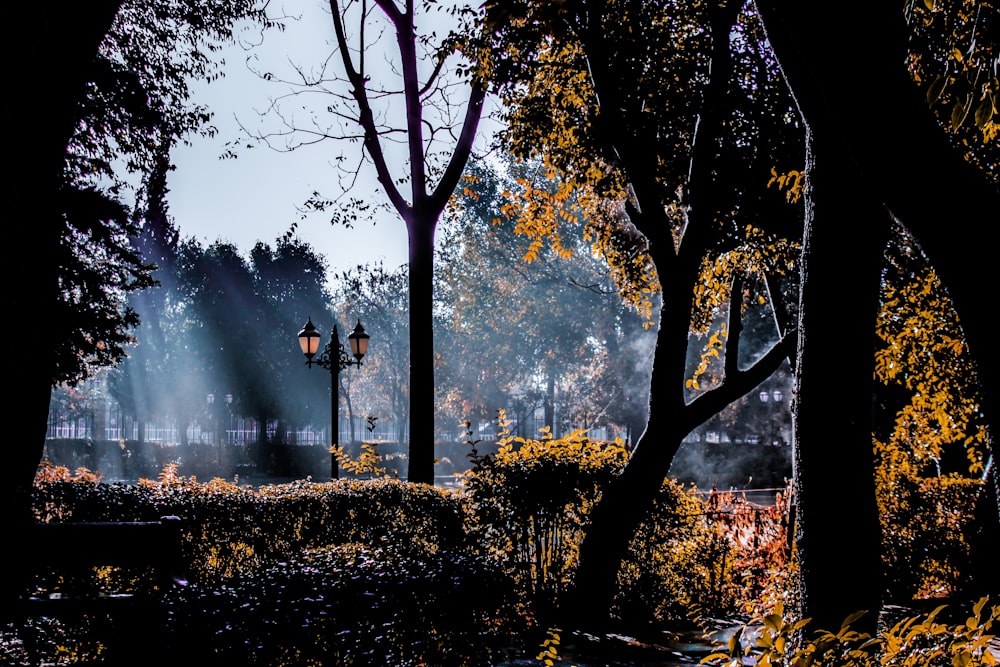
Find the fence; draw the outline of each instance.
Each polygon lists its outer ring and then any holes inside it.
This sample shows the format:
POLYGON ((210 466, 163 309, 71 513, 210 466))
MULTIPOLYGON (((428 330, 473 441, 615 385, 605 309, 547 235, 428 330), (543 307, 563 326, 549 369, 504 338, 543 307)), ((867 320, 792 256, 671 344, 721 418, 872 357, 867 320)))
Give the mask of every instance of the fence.
MULTIPOLYGON (((225 444, 243 446, 260 441, 260 423, 254 419, 233 415, 220 419, 224 424, 213 425, 208 418, 204 423, 194 423, 182 430, 173 425, 155 421, 142 422, 123 414, 117 405, 108 403, 102 413, 92 412, 82 416, 65 415, 54 411, 50 416, 46 438, 52 440, 139 441, 162 444, 174 444, 185 443, 213 445, 225 444)), ((338 442, 349 442, 355 440, 386 442, 402 440, 399 425, 392 420, 378 420, 371 431, 365 417, 356 415, 351 417, 340 417, 338 442)), ((280 434, 278 421, 269 421, 266 425, 266 441, 295 445, 330 445, 328 428, 284 428, 280 434)))

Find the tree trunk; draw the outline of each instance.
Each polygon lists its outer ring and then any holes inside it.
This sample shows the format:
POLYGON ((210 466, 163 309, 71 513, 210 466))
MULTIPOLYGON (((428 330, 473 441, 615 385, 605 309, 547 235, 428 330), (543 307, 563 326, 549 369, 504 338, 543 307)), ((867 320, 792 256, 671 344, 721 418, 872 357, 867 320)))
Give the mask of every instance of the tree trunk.
MULTIPOLYGON (((682 418, 685 409, 682 391, 677 391, 677 386, 683 387, 684 356, 675 354, 661 354, 659 363, 654 363, 651 380, 651 403, 655 402, 655 409, 651 409, 645 430, 639 438, 628 464, 619 476, 614 480, 591 512, 589 523, 580 551, 579 564, 571 587, 564 599, 562 612, 566 626, 598 632, 608 629, 613 601, 617 590, 617 576, 637 528, 652 506, 684 437, 688 431, 682 418)), ((678 336, 678 322, 668 323, 670 311, 665 308, 661 313, 661 328, 658 335, 657 347, 669 353, 681 342, 687 344, 687 318, 682 325, 683 333, 678 336), (675 332, 671 337, 666 332, 671 329, 675 332)))
MULTIPOLYGON (((51 351, 55 345, 45 319, 59 299, 57 251, 62 227, 59 202, 66 149, 76 121, 76 105, 101 40, 109 29, 121 3, 117 0, 88 3, 20 4, 5 8, 7 31, 2 47, 3 61, 10 64, 8 87, 19 98, 1 106, 3 126, 7 129, 6 160, 16 167, 7 171, 3 179, 2 227, 12 234, 19 229, 23 231, 17 248, 4 263, 4 313, 18 327, 5 327, 8 375, 19 384, 6 405, 14 416, 9 434, 9 462, 0 486, 0 516, 8 530, 10 572, 19 572, 23 550, 15 547, 23 538, 21 532, 32 520, 30 502, 31 487, 43 452, 54 371, 51 351)), ((0 595, 5 595, 18 577, 3 577, 0 595)))
MULTIPOLYGON (((838 5, 837 16, 845 18, 831 30, 829 8, 786 0, 757 0, 770 41, 809 126, 819 135, 837 135, 856 164, 858 185, 864 183, 915 237, 951 296, 977 368, 982 396, 982 410, 991 426, 995 421, 1000 383, 1000 350, 995 343, 992 309, 984 305, 995 301, 992 270, 995 261, 993 244, 981 242, 976 231, 983 218, 1000 209, 1000 190, 952 147, 905 68, 907 29, 900 6, 890 3, 867 3, 857 0, 838 5)), ((981 533, 994 544, 1000 527, 1000 506, 996 494, 985 494, 991 511, 981 513, 981 533)), ((984 592, 998 592, 996 575, 983 582, 984 592)), ((997 438, 992 439, 992 459, 998 461, 997 438)))
POLYGON ((972 576, 974 590, 964 592, 967 596, 975 599, 986 593, 994 597, 1000 592, 1000 567, 997 567, 996 554, 1000 553, 1000 523, 994 519, 1000 491, 997 466, 998 462, 995 458, 989 462, 987 470, 983 477, 984 491, 975 508, 975 529, 970 539, 970 551, 972 558, 972 576))
MULTIPOLYGON (((11 32, 3 42, 4 62, 19 63, 11 72, 10 90, 16 90, 22 102, 2 105, 3 125, 10 129, 7 139, 7 159, 18 166, 3 178, 4 195, 3 222, 6 230, 31 229, 5 264, 5 314, 30 332, 31 344, 9 338, 5 349, 18 351, 8 356, 8 373, 21 384, 11 397, 10 412, 18 416, 11 428, 12 461, 0 500, 6 518, 25 520, 23 500, 30 489, 43 450, 54 369, 51 354, 54 344, 44 318, 59 299, 57 249, 62 225, 59 201, 66 150, 77 118, 75 102, 81 95, 100 42, 109 29, 120 3, 107 0, 86 5, 63 3, 55 5, 9 7, 7 22, 11 32)), ((8 338, 16 332, 8 326, 8 338)))
MULTIPOLYGON (((776 346, 752 366, 742 371, 736 365, 740 309, 731 307, 730 340, 723 383, 688 403, 685 388, 688 341, 694 306, 692 287, 698 279, 701 260, 714 245, 717 223, 731 208, 732 189, 725 175, 729 166, 718 151, 718 139, 726 129, 722 118, 730 102, 729 89, 732 66, 729 37, 741 5, 731 2, 718 4, 711 13, 713 44, 711 75, 692 148, 689 193, 688 223, 680 249, 676 250, 658 186, 651 180, 657 171, 649 161, 655 159, 643 138, 620 131, 628 124, 615 116, 613 103, 607 110, 602 131, 627 172, 639 205, 630 213, 631 221, 647 239, 661 285, 662 302, 657 340, 657 355, 651 378, 649 421, 622 473, 614 480, 591 513, 590 523, 580 550, 578 570, 561 610, 567 624, 596 631, 607 629, 622 561, 627 557, 634 533, 653 505, 685 435, 770 376, 787 356, 788 340, 776 346)), ((587 50, 595 88, 611 100, 622 80, 610 66, 602 30, 592 32, 587 50)))
POLYGON ((813 618, 813 627, 837 631, 845 617, 861 609, 869 612, 856 627, 874 634, 881 604, 881 538, 875 491, 872 433, 872 391, 880 274, 890 222, 887 211, 857 183, 856 172, 836 136, 817 136, 810 131, 806 194, 806 220, 801 267, 800 315, 793 418, 795 437, 794 471, 797 512, 795 538, 800 574, 800 618, 813 618))
MULTIPOLYGON (((566 626, 597 632, 609 629, 619 570, 629 551, 636 529, 647 516, 663 484, 684 437, 696 427, 768 378, 786 358, 791 341, 787 340, 775 346, 752 366, 740 371, 728 367, 724 383, 688 402, 684 383, 687 373, 687 355, 679 353, 687 348, 692 306, 691 292, 679 288, 663 290, 664 298, 657 338, 658 358, 652 369, 650 398, 651 407, 645 432, 640 437, 624 470, 609 486, 591 513, 589 526, 580 549, 578 569, 560 610, 566 626)), ((668 285, 693 285, 693 275, 675 276, 668 285)), ((730 331, 738 331, 739 307, 731 311, 730 331)))
POLYGON ((434 424, 435 404, 434 361, 436 353, 433 347, 433 264, 434 242, 437 216, 421 216, 419 212, 414 212, 412 219, 406 221, 409 237, 410 394, 410 424, 409 431, 408 482, 434 485, 434 424))

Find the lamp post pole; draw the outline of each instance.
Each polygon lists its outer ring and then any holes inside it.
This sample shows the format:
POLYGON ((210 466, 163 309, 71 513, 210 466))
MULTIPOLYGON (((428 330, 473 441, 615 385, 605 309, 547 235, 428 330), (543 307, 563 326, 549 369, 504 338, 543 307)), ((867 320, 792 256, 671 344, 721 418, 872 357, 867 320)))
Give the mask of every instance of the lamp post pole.
POLYGON ((367 350, 369 337, 359 321, 353 331, 348 337, 350 353, 340 341, 338 327, 334 324, 331 339, 317 358, 320 334, 309 318, 298 334, 298 338, 302 352, 306 357, 306 365, 312 368, 314 364, 330 371, 331 379, 331 479, 337 479, 339 475, 337 457, 339 446, 339 372, 352 365, 360 367, 367 350))

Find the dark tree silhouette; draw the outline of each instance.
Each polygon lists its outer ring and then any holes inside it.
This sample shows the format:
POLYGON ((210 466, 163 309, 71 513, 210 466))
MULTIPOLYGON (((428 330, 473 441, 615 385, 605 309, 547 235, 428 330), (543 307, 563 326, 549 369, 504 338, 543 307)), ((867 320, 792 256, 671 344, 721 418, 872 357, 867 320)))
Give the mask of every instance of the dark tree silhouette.
MULTIPOLYGON (((562 607, 569 623, 600 628, 608 623, 619 570, 639 525, 652 506, 685 435, 769 377, 794 350, 793 330, 747 367, 738 364, 744 288, 762 282, 745 280, 743 275, 779 273, 782 259, 780 235, 796 229, 786 221, 794 208, 765 222, 766 240, 758 244, 745 235, 746 224, 763 222, 753 211, 751 200, 784 195, 752 192, 766 188, 768 157, 781 168, 795 168, 799 163, 782 162, 797 144, 795 127, 787 120, 789 105, 765 77, 752 76, 731 45, 731 37, 744 22, 741 1, 694 8, 670 2, 552 4, 525 2, 490 4, 490 27, 517 42, 522 59, 501 70, 530 91, 517 99, 523 131, 511 144, 521 154, 530 155, 546 147, 548 162, 581 185, 601 187, 619 181, 622 212, 648 245, 629 243, 622 234, 602 248, 636 286, 654 271, 662 297, 647 425, 621 475, 610 485, 593 511, 573 584, 562 607), (728 310, 728 334, 718 354, 723 360, 717 383, 689 394, 688 343, 690 332, 714 312, 728 310), (770 156, 754 156, 758 138, 770 135, 770 156), (574 45, 561 61, 551 56, 562 44, 574 45), (583 176, 601 170, 609 175, 603 184, 583 176)), ((766 57, 758 66, 767 69, 766 57)))
MULTIPOLYGON (((843 18, 832 31, 828 12, 783 0, 757 0, 768 35, 812 137, 810 166, 817 169, 809 227, 815 251, 802 266, 806 279, 818 283, 846 277, 837 252, 860 253, 871 284, 854 283, 851 294, 862 303, 872 303, 862 290, 877 291, 879 283, 871 274, 873 248, 881 248, 885 235, 870 232, 883 226, 890 213, 915 235, 953 299, 980 376, 984 411, 990 424, 995 421, 1000 359, 994 340, 990 304, 994 290, 987 276, 991 250, 973 241, 975 224, 988 212, 1000 211, 998 188, 972 162, 965 160, 927 108, 926 97, 911 78, 906 68, 908 29, 902 7, 852 2, 837 8, 843 18)), ((820 472, 827 454, 819 447, 802 448, 800 463, 810 476, 799 537, 810 561, 804 573, 803 611, 824 627, 837 627, 845 613, 872 608, 872 593, 849 581, 838 552, 839 536, 828 528, 840 518, 820 508, 835 482, 824 482, 820 472)), ((799 433, 819 433, 830 418, 814 391, 844 397, 860 393, 869 358, 822 356, 822 349, 845 344, 841 332, 817 319, 803 321, 803 334, 817 350, 812 368, 801 368, 798 425, 799 433), (857 380, 849 386, 832 387, 824 381, 850 376, 857 380)), ((998 521, 995 443, 980 537, 982 553, 996 553, 998 521)), ((855 438, 862 438, 860 422, 870 419, 870 397, 843 412, 849 423, 858 422, 855 438)), ((829 295, 804 285, 803 305, 818 314, 829 295)), ((984 592, 997 591, 996 568, 983 567, 981 577, 984 592)), ((996 8, 984 1, 983 21, 996 28, 996 8)), ((854 456, 870 454, 870 435, 855 447, 854 456)), ((860 309, 847 323, 870 316, 860 309)), ((996 54, 996 41, 982 46, 996 54)))
MULTIPOLYGON (((408 236, 410 340, 410 436, 408 480, 421 483, 434 484, 434 402, 433 285, 434 242, 438 221, 471 155, 487 92, 483 81, 476 70, 475 53, 470 53, 456 33, 450 33, 437 45, 434 31, 418 32, 418 20, 431 21, 436 11, 453 23, 467 17, 469 13, 417 1, 376 0, 370 4, 332 1, 330 5, 341 72, 328 79, 329 72, 312 73, 298 68, 296 81, 281 81, 293 90, 272 105, 284 128, 278 132, 253 134, 276 148, 289 149, 331 138, 364 146, 360 154, 341 156, 339 166, 349 165, 344 195, 359 176, 364 161, 374 168, 381 189, 404 224, 408 236), (308 119, 296 119, 287 100, 301 107, 300 95, 320 92, 327 110, 310 113, 308 119), (452 69, 455 54, 467 60, 452 69)), ((332 221, 350 224, 373 203, 352 200, 345 211, 337 210, 332 221)), ((308 205, 324 209, 334 204, 317 196, 308 205)), ((275 73, 266 72, 266 79, 277 80, 275 73)))
MULTIPOLYGON (((128 245, 127 213, 87 178, 106 174, 112 159, 130 151, 130 165, 141 170, 160 143, 148 141, 152 125, 169 117, 169 131, 183 133, 204 116, 186 114, 180 103, 186 98, 185 76, 205 73, 208 62, 198 44, 206 38, 228 36, 234 15, 256 15, 248 3, 169 2, 127 5, 116 0, 81 4, 66 3, 12 7, 7 15, 9 31, 1 49, 7 63, 17 63, 8 81, 24 102, 4 105, 2 119, 10 131, 7 156, 16 167, 3 179, 4 223, 7 230, 26 229, 15 253, 4 265, 5 313, 23 329, 30 329, 30 346, 13 339, 14 327, 8 327, 7 350, 12 350, 9 371, 21 383, 9 407, 18 417, 12 427, 9 465, 0 492, 0 509, 9 526, 25 525, 31 519, 28 495, 43 448, 51 390, 55 383, 81 380, 94 365, 107 365, 120 358, 133 318, 118 300, 121 290, 129 288, 128 274, 138 267, 128 245), (88 268, 79 250, 104 254, 102 268, 122 274, 102 276, 88 268), (107 41, 124 5, 132 12, 118 24, 117 40, 107 41), (143 67, 136 59, 157 59, 167 67, 143 67), (167 75, 157 91, 153 72, 167 75), (185 25, 199 28, 181 37, 185 25)), ((144 281, 140 272, 131 277, 144 281)))

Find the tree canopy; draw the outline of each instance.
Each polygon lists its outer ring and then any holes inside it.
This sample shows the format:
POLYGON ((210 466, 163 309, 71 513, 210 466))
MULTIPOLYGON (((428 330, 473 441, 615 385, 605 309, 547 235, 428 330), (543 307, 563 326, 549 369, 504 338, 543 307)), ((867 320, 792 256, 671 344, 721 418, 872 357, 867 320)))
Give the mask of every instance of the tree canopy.
MULTIPOLYGON (((629 529, 620 518, 652 495, 676 449, 669 444, 753 386, 743 383, 780 355, 790 358, 797 374, 799 490, 810 489, 800 496, 800 538, 808 515, 810 542, 799 541, 800 553, 816 557, 802 571, 813 585, 805 589, 806 613, 823 608, 826 622, 844 618, 846 605, 870 603, 846 594, 842 580, 830 576, 829 547, 821 527, 836 519, 833 513, 812 513, 829 500, 830 488, 817 480, 845 455, 861 464, 849 469, 858 492, 838 511, 852 517, 858 532, 860 570, 871 576, 878 568, 871 442, 870 393, 857 388, 870 385, 874 352, 871 322, 876 318, 880 260, 890 225, 886 205, 896 214, 928 222, 927 211, 914 212, 915 182, 889 178, 897 155, 914 153, 913 137, 928 138, 914 125, 906 150, 888 112, 906 104, 906 119, 923 113, 907 94, 877 108, 877 126, 844 96, 852 77, 861 79, 874 100, 883 98, 888 80, 897 91, 906 72, 898 40, 903 17, 884 10, 871 22, 864 21, 857 43, 879 42, 875 61, 863 50, 843 49, 842 33, 824 30, 820 11, 771 2, 761 23, 754 4, 684 5, 641 2, 488 3, 487 18, 502 54, 498 66, 512 110, 506 143, 523 156, 537 156, 576 188, 592 188, 611 230, 637 229, 643 238, 629 247, 625 286, 659 287, 663 296, 649 427, 621 481, 628 491, 613 486, 598 508, 588 538, 611 555, 605 558, 583 548, 577 585, 606 596, 612 582, 593 586, 591 562, 604 572, 613 571, 623 553, 607 546, 626 543, 629 529), (688 404, 678 387, 700 388, 679 364, 689 332, 715 320, 728 304, 728 324, 705 355, 719 357, 723 380, 688 404), (780 343, 752 367, 739 365, 741 296, 771 301, 780 343), (828 399, 831 376, 841 385, 848 447, 837 453, 820 443, 828 428, 828 399), (777 280, 795 267, 804 278, 798 290, 782 291, 777 280), (851 255, 857 268, 848 274, 837 268, 851 255), (647 476, 641 485, 634 467, 642 462, 647 476), (821 32, 837 43, 808 41, 821 32), (831 311, 828 304, 838 301, 851 307, 831 311), (894 73, 884 56, 897 54, 894 73), (651 451, 643 441, 656 437, 657 447, 651 451), (796 256, 799 237, 807 254, 796 256), (790 348, 798 331, 799 354, 790 348), (657 422, 659 415, 669 415, 670 425, 657 422), (673 369, 661 372, 661 357, 673 369), (602 521, 619 523, 605 531, 602 521)), ((980 192, 976 175, 961 170, 943 176, 942 184, 964 183, 966 220, 994 198, 980 192)), ((522 229, 558 245, 558 207, 528 206, 535 223, 522 229)), ((989 103, 994 85, 970 74, 971 87, 989 103)), ((854 586, 854 591, 877 591, 876 585, 854 586)), ((983 110, 980 130, 991 127, 983 110)), ((979 360, 989 368, 990 349, 979 360)))
MULTIPOLYGON (((827 30, 828 13, 782 0, 706 4, 661 1, 487 2, 482 9, 486 32, 451 33, 439 45, 416 35, 416 5, 378 1, 330 5, 347 88, 326 110, 338 132, 313 128, 311 136, 358 140, 409 235, 411 481, 433 481, 433 392, 414 392, 413 378, 434 382, 433 356, 412 354, 433 327, 432 285, 435 229, 470 155, 490 78, 506 106, 508 127, 500 141, 516 158, 543 166, 520 174, 499 212, 531 240, 526 257, 565 256, 576 250, 564 225, 583 225, 586 241, 608 264, 622 298, 658 332, 648 424, 627 465, 594 510, 568 610, 603 623, 612 602, 616 574, 643 514, 651 506, 683 437, 790 362, 796 375, 798 534, 805 614, 818 609, 835 622, 848 605, 878 605, 877 524, 870 391, 872 376, 899 382, 908 394, 901 415, 918 464, 939 459, 943 448, 962 438, 971 471, 989 474, 990 526, 996 535, 998 503, 995 446, 985 432, 997 405, 1000 367, 992 340, 991 287, 973 267, 989 267, 991 248, 960 235, 1000 205, 997 183, 997 14, 986 0, 895 7, 847 4, 838 30, 827 30), (368 48, 395 35, 403 105, 378 109, 393 89, 372 83, 368 48), (856 575, 836 571, 831 558, 838 537, 825 530, 841 513, 855 526, 856 575), (770 307, 775 331, 771 348, 747 353, 746 319, 751 305, 770 307), (884 272, 884 248, 898 222, 923 250, 933 273, 912 267, 903 241, 884 272), (835 487, 823 473, 846 456, 852 495, 845 507, 823 507, 835 487), (841 395, 841 448, 824 447, 828 420, 825 392, 841 395), (941 360, 981 382, 962 386, 959 400, 942 398, 939 386, 962 381, 941 370, 941 360), (463 62, 452 70, 467 95, 457 106, 439 75, 456 54, 463 62), (406 173, 393 174, 385 143, 404 135, 406 173), (899 358, 915 359, 919 347, 925 367, 902 376, 892 364, 899 358), (692 332, 708 341, 692 373, 688 352, 692 332), (446 121, 435 126, 423 112, 444 108, 446 121), (360 10, 353 34, 343 12, 360 10), (910 332, 909 308, 917 310, 921 323, 910 332), (950 305, 939 299, 939 280, 949 290, 950 305), (876 349, 877 334, 891 352, 876 349)), ((231 36, 234 17, 265 18, 252 4, 172 3, 101 3, 89 9, 43 10, 42 34, 14 81, 43 111, 4 110, 10 128, 42 120, 43 141, 15 138, 11 155, 24 167, 5 184, 11 225, 37 220, 35 242, 10 266, 24 290, 12 290, 8 305, 16 318, 54 318, 13 370, 34 382, 18 400, 28 426, 16 434, 27 442, 13 489, 24 491, 38 438, 43 395, 58 381, 72 382, 123 357, 138 318, 126 295, 152 284, 152 268, 130 243, 144 225, 120 198, 126 187, 112 163, 162 178, 172 144, 209 121, 204 109, 186 105, 185 76, 212 76, 203 47, 231 36)), ((274 317, 285 305, 285 264, 313 267, 318 263, 288 240, 280 248, 255 247, 252 270, 231 246, 182 247, 179 266, 187 296, 208 331, 239 337, 220 347, 206 338, 198 357, 212 382, 225 382, 229 372, 281 374, 265 360, 236 350, 278 345, 274 317), (224 323, 215 311, 220 300, 237 304, 238 318, 224 323), (276 300, 260 299, 259 278, 276 300)), ((567 325, 553 336, 585 355, 593 332, 567 325)), ((241 398, 264 418, 274 413, 275 393, 266 389, 241 398)), ((307 89, 325 90, 325 76, 299 71, 307 89)), ((152 178, 148 214, 165 216, 152 178)), ((32 15, 19 8, 14 24, 27 24, 32 15)), ((544 367, 544 354, 524 357, 544 367)))
MULTIPOLYGON (((657 357, 653 367, 650 419, 627 468, 598 505, 582 549, 576 586, 589 597, 568 604, 579 612, 590 602, 596 623, 610 606, 615 572, 632 538, 636 522, 661 485, 684 435, 767 378, 791 352, 788 322, 780 322, 779 343, 746 367, 738 366, 743 301, 782 296, 782 291, 761 289, 794 263, 795 208, 779 189, 766 187, 774 174, 800 169, 801 133, 788 92, 774 82, 775 63, 765 48, 753 47, 762 38, 752 11, 735 2, 717 6, 638 2, 561 5, 525 2, 487 4, 487 19, 503 56, 496 68, 511 82, 504 90, 512 109, 506 142, 518 156, 539 158, 573 188, 589 194, 588 220, 596 247, 617 270, 622 292, 641 307, 647 290, 659 290, 663 307, 650 319, 658 325, 657 357), (692 385, 686 362, 689 334, 728 311, 725 342, 713 352, 725 361, 721 380, 692 399, 685 393, 692 385), (767 215, 755 215, 760 200, 771 200, 767 215)), ((552 241, 559 207, 534 207, 554 214, 522 230, 552 241)), ((789 311, 772 299, 776 314, 789 311)))

